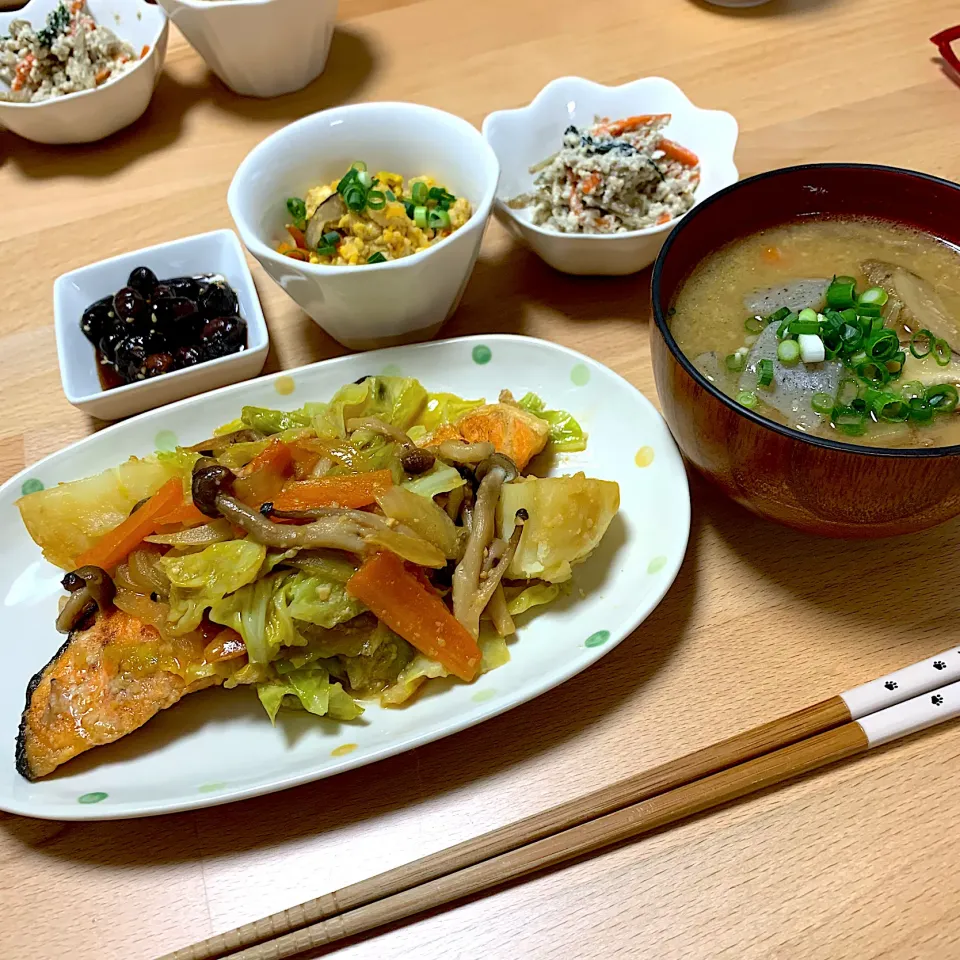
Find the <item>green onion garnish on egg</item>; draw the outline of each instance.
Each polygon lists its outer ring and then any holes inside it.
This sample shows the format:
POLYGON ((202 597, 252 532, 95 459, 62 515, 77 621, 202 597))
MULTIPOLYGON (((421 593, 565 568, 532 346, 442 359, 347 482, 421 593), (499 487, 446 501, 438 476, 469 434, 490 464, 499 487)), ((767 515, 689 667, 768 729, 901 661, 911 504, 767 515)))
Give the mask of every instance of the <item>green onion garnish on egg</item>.
POLYGON ((385 257, 383 253, 378 251, 373 254, 368 258, 367 263, 372 264, 386 262, 387 258, 385 257))

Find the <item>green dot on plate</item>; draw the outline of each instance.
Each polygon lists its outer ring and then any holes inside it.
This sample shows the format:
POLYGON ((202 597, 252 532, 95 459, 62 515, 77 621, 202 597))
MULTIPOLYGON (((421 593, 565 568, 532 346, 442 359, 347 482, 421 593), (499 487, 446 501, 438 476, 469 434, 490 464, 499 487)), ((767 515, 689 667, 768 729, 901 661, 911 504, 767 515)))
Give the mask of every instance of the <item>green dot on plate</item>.
POLYGON ((101 802, 108 797, 108 794, 104 792, 90 792, 78 797, 78 802, 81 804, 93 804, 101 802))
POLYGON ((480 365, 486 364, 492 359, 492 351, 488 346, 481 344, 475 346, 472 351, 472 358, 474 362, 480 365))
POLYGON ((660 571, 667 564, 667 556, 660 555, 655 557, 649 562, 647 570, 648 574, 654 574, 660 571))
POLYGON ((476 692, 471 698, 474 702, 479 703, 487 702, 495 697, 496 691, 492 689, 484 689, 476 692))
POLYGON ((207 793, 219 791, 223 789, 228 785, 224 782, 213 782, 202 784, 197 790, 202 793, 207 793))
POLYGON ((610 637, 610 632, 606 630, 601 630, 594 633, 584 641, 584 645, 589 648, 599 647, 608 641, 610 637))
POLYGON ((36 478, 29 478, 22 483, 21 492, 24 496, 44 490, 44 486, 43 482, 36 478))
POLYGON ((156 435, 154 439, 155 449, 159 451, 170 452, 174 451, 178 445, 178 439, 175 433, 170 430, 161 430, 156 435))
POLYGON ((578 363, 571 369, 570 378, 574 385, 579 386, 584 386, 590 381, 590 370, 584 363, 578 363))
POLYGON ((395 364, 387 364, 381 371, 381 376, 390 377, 398 377, 402 376, 402 371, 399 365, 395 364))

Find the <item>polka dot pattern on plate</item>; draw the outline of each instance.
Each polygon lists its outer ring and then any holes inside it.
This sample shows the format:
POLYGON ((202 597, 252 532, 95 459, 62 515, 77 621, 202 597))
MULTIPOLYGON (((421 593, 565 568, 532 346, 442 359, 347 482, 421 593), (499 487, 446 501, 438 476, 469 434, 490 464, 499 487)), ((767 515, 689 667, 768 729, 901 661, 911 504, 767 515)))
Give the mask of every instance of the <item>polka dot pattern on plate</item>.
POLYGON ((208 793, 217 792, 223 790, 228 785, 224 782, 212 782, 203 784, 198 788, 198 792, 203 793, 208 793))
POLYGON ((492 689, 486 689, 475 692, 471 699, 477 703, 484 703, 494 698, 496 694, 496 691, 492 689))
POLYGON ((667 556, 660 555, 655 557, 649 562, 647 570, 648 574, 654 574, 663 569, 667 562, 667 556))
POLYGON ((108 794, 104 792, 89 792, 78 797, 78 803, 86 805, 98 803, 104 800, 108 797, 108 794))
POLYGON ((156 435, 154 439, 154 444, 157 451, 171 452, 177 448, 178 444, 178 439, 176 434, 170 430, 161 430, 156 435))
POLYGON ((472 360, 479 365, 484 365, 490 362, 492 355, 492 351, 488 346, 481 344, 474 346, 472 353, 472 360))
POLYGON ((284 396, 288 396, 294 392, 295 388, 295 383, 292 377, 286 376, 280 376, 274 382, 274 388, 279 395, 284 396))
POLYGON ((334 748, 331 752, 331 756, 338 757, 346 756, 356 750, 358 745, 355 743, 346 743, 334 748))
POLYGON ((584 642, 584 646, 588 648, 593 648, 601 646, 610 639, 610 632, 606 630, 599 630, 588 637, 584 642))
POLYGON ((41 491, 45 488, 43 482, 36 478, 29 478, 22 483, 21 490, 22 495, 27 495, 41 491))
POLYGON ((636 466, 643 468, 647 467, 652 464, 655 454, 654 449, 650 446, 643 446, 638 449, 634 459, 636 466))
POLYGON ((590 370, 584 363, 578 363, 571 369, 570 378, 573 384, 577 386, 584 386, 590 381, 590 370))

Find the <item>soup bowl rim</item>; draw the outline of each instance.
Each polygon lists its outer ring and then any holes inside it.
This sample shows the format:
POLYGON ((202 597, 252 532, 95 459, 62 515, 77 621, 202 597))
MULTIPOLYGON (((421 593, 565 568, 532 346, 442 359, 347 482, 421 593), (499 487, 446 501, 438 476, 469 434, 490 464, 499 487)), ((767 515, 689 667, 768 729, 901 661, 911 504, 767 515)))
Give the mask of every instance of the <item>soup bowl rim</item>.
POLYGON ((805 170, 842 169, 879 171, 885 173, 905 175, 960 191, 960 184, 923 172, 890 165, 846 162, 820 162, 779 167, 738 181, 703 199, 675 223, 653 266, 651 285, 652 312, 654 323, 673 357, 687 374, 704 390, 732 411, 755 425, 790 439, 826 450, 869 457, 906 458, 940 458, 960 455, 960 444, 945 446, 901 448, 882 447, 857 444, 810 435, 767 418, 740 404, 709 381, 680 348, 667 323, 667 312, 661 300, 661 287, 664 265, 680 233, 695 228, 699 217, 713 204, 719 202, 731 193, 749 188, 755 182, 805 170))

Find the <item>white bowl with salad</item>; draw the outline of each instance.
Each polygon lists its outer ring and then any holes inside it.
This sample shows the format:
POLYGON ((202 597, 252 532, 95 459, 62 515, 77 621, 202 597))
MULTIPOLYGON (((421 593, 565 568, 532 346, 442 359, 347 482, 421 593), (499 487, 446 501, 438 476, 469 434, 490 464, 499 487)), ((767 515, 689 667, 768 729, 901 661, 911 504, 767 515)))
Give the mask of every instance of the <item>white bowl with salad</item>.
POLYGON ((611 88, 579 77, 562 77, 546 85, 527 107, 492 112, 483 122, 483 135, 497 154, 503 173, 497 193, 496 214, 508 229, 554 269, 574 275, 626 275, 642 270, 653 262, 671 229, 696 203, 739 179, 733 157, 739 129, 732 114, 696 107, 676 85, 663 78, 647 77, 611 88))
POLYGON ((239 166, 228 191, 228 205, 244 244, 272 278, 331 336, 351 349, 367 349, 431 339, 457 307, 475 264, 500 175, 496 155, 477 130, 464 120, 434 108, 408 103, 367 103, 341 107, 308 116, 277 131, 254 149, 239 166))
POLYGON ((102 139, 133 123, 146 111, 152 96, 165 59, 169 23, 162 9, 144 0, 88 0, 79 3, 62 0, 33 0, 20 10, 0 14, 0 124, 26 139, 49 144, 80 144, 102 139))

